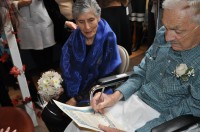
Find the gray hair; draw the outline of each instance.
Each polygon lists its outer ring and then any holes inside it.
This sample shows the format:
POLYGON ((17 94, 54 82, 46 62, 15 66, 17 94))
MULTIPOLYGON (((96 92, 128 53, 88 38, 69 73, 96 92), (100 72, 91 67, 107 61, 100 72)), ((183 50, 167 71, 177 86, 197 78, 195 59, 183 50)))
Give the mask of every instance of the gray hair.
POLYGON ((96 1, 97 0, 76 0, 76 1, 73 6, 72 10, 73 18, 76 20, 78 16, 82 13, 85 13, 90 11, 94 11, 94 12, 97 17, 101 16, 101 9, 96 1))
POLYGON ((186 9, 188 10, 189 8, 191 19, 191 20, 199 25, 200 25, 200 0, 165 0, 162 5, 164 9, 171 9, 180 8, 182 10, 186 10, 186 9))

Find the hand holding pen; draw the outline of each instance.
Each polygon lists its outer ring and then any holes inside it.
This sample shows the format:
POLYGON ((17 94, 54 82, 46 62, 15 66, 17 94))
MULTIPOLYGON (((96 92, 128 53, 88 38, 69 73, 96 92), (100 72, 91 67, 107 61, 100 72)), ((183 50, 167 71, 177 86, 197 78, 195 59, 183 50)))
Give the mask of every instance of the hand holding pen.
POLYGON ((109 94, 109 95, 103 93, 104 89, 100 92, 96 93, 94 97, 93 97, 91 101, 91 105, 95 112, 104 113, 104 109, 114 105, 117 102, 123 97, 121 93, 119 91, 115 91, 113 94, 109 94))
MULTIPOLYGON (((102 89, 100 93, 100 95, 96 101, 96 105, 98 105, 105 100, 104 99, 102 96, 102 95, 104 91, 105 87, 103 88, 102 89)), ((95 110, 94 113, 95 115, 95 110)))

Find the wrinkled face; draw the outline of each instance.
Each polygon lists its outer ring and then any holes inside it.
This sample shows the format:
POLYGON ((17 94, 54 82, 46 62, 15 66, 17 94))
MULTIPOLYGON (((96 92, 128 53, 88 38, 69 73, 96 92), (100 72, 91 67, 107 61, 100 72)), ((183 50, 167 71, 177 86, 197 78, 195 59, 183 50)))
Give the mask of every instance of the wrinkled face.
POLYGON ((98 17, 93 13, 95 12, 91 11, 89 12, 80 14, 76 20, 76 22, 81 31, 86 38, 87 39, 92 39, 94 38, 97 31, 98 23, 100 21, 100 17, 98 17))
POLYGON ((185 11, 184 12, 179 10, 173 10, 165 9, 163 13, 163 18, 162 20, 164 25, 166 29, 165 36, 166 41, 171 43, 172 50, 173 49, 177 51, 182 51, 191 49, 196 46, 200 43, 200 28, 198 24, 192 22, 190 17, 187 15, 185 11))

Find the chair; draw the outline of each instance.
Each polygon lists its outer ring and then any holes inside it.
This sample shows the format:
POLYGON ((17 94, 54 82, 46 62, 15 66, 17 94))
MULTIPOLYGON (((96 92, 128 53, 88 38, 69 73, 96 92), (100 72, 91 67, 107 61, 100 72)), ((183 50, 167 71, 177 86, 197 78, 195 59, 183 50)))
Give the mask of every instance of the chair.
POLYGON ((117 68, 117 73, 120 74, 121 74, 127 71, 129 66, 129 64, 130 58, 129 60, 129 55, 125 48, 119 45, 118 46, 120 55, 122 62, 118 69, 117 68))
POLYGON ((12 131, 16 129, 17 131, 18 132, 34 132, 34 126, 32 121, 30 117, 23 109, 15 107, 0 107, 0 121, 1 119, 0 125, 0 129, 3 128, 4 130, 8 128, 6 127, 10 127, 12 129, 9 131, 12 131))
POLYGON ((127 80, 132 73, 132 70, 131 72, 127 72, 129 65, 129 61, 130 61, 128 52, 127 52, 125 48, 119 45, 118 46, 120 55, 122 62, 120 66, 118 67, 117 71, 118 75, 115 75, 99 79, 97 83, 97 85, 95 85, 95 86, 91 88, 90 93, 90 99, 91 99, 96 91, 100 89, 104 89, 103 90, 108 87, 112 86, 116 86, 127 80))

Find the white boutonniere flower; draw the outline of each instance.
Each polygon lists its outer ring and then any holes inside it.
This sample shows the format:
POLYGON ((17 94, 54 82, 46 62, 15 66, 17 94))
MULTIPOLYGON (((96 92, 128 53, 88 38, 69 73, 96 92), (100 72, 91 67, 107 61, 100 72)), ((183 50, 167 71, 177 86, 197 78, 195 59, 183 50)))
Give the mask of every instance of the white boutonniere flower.
POLYGON ((180 63, 172 73, 178 78, 179 78, 183 81, 188 81, 190 76, 195 76, 194 68, 192 67, 187 67, 187 65, 182 63, 181 64, 180 63))
POLYGON ((37 83, 38 83, 38 91, 41 96, 47 101, 49 101, 53 98, 57 97, 59 95, 60 91, 60 90, 62 87, 61 83, 63 82, 63 78, 62 80, 61 75, 54 71, 48 71, 44 73, 43 73, 41 78, 39 79, 37 83))

